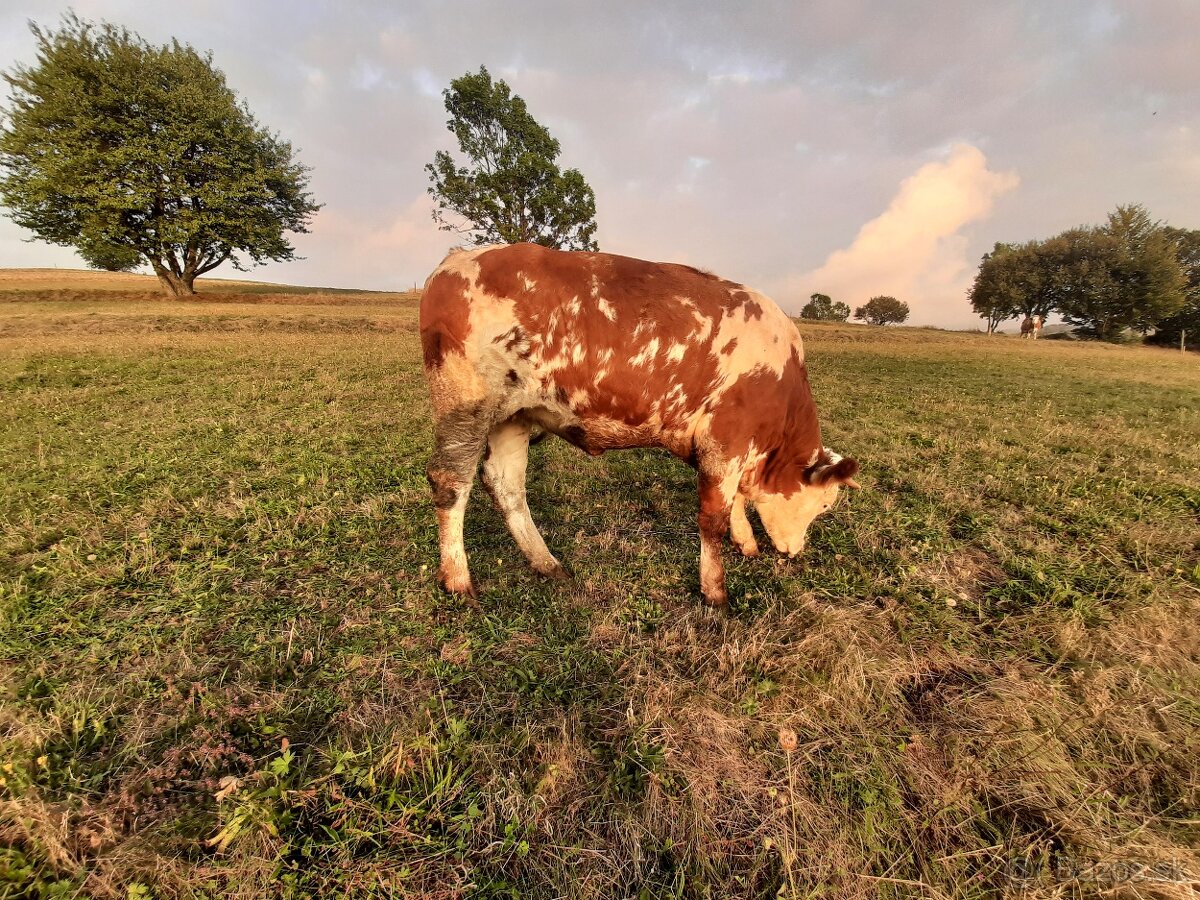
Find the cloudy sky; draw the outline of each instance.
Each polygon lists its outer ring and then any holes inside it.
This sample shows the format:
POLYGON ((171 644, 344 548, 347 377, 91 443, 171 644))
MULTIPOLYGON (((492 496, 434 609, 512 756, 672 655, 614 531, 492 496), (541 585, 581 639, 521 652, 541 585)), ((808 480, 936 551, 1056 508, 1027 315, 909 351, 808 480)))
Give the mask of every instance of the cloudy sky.
MULTIPOLYGON (((306 0, 175 0, 170 6, 130 0, 76 0, 79 15, 127 25, 153 42, 178 38, 212 54, 258 118, 298 146, 323 209, 296 247, 306 260, 254 270, 261 280, 344 287, 407 288, 423 280, 454 240, 432 223, 424 166, 438 149, 453 149, 440 93, 451 79, 482 64, 507 81, 563 145, 562 164, 580 169, 596 191, 601 250, 696 264, 764 290, 793 312, 818 289, 855 306, 878 292, 908 301, 915 324, 974 325, 964 296, 980 257, 995 241, 1045 237, 1072 225, 1099 222, 1117 203, 1142 202, 1157 219, 1200 228, 1200 0, 990 0, 833 0, 829 2, 497 2, 317 2, 306 0)), ((33 59, 27 20, 53 25, 65 6, 39 0, 6 0, 0 12, 0 62, 33 59)), ((0 266, 81 265, 71 251, 23 241, 29 235, 0 218, 0 266)))

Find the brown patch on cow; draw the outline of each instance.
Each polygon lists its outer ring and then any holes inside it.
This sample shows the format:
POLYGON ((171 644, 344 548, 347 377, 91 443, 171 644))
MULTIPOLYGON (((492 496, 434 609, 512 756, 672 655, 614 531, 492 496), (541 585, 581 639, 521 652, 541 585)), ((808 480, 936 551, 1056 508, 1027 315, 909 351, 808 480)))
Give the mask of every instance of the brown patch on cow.
POLYGON ((529 354, 527 337, 519 326, 515 327, 493 339, 493 343, 503 342, 505 351, 514 352, 521 358, 527 358, 529 354))
POLYGON ((515 369, 509 369, 506 374, 506 378, 509 383, 515 385, 519 380, 519 376, 515 369))
POLYGON ((741 376, 723 396, 712 417, 711 434, 731 457, 745 455, 752 441, 758 451, 766 454, 756 475, 759 488, 770 493, 793 494, 803 486, 807 464, 821 448, 821 434, 806 368, 794 350, 781 376, 759 368, 741 376))
POLYGON ((729 501, 724 496, 719 482, 707 479, 702 474, 699 487, 699 527, 702 535, 709 539, 720 540, 728 529, 730 513, 729 501))
POLYGON ((465 342, 470 332, 468 291, 471 284, 459 273, 441 271, 432 277, 422 293, 420 308, 420 332, 425 368, 440 367, 447 353, 464 353, 465 342))
POLYGON ((743 289, 733 290, 729 295, 728 300, 724 306, 727 311, 731 312, 736 309, 741 309, 746 319, 762 319, 763 311, 761 304, 752 298, 749 292, 743 289))
POLYGON ((738 339, 733 338, 722 347, 720 352, 725 355, 729 355, 733 353, 738 343, 738 339))
POLYGON ((435 508, 441 510, 453 507, 457 501, 458 491, 461 485, 461 480, 454 473, 432 468, 427 473, 427 480, 431 489, 432 497, 435 508))

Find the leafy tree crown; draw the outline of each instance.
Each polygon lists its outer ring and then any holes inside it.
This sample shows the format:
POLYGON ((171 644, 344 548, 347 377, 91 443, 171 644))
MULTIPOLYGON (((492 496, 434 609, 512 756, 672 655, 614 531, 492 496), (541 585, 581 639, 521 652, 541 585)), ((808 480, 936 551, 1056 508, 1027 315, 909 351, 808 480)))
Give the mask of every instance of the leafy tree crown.
POLYGON ((851 313, 848 305, 839 301, 835 302, 827 295, 820 293, 812 293, 809 302, 801 309, 801 318, 814 320, 837 321, 846 321, 851 313))
POLYGON ((891 323, 901 323, 907 320, 909 313, 908 304, 888 295, 879 295, 872 298, 865 304, 856 308, 854 312, 854 318, 876 325, 885 325, 891 323))
POLYGON ((447 125, 469 163, 460 166, 448 151, 439 151, 426 169, 431 181, 429 192, 435 200, 434 219, 442 229, 463 234, 474 244, 531 242, 557 248, 596 250, 595 194, 577 169, 560 170, 555 161, 560 154, 560 144, 528 111, 524 100, 513 93, 503 80, 494 81, 484 66, 478 71, 453 80, 443 95, 449 118, 447 125))
POLYGON ((3 74, 10 88, 10 104, 0 135, 0 198, 16 222, 47 242, 75 248, 91 266, 121 270, 146 262, 175 293, 192 293, 192 280, 228 260, 241 269, 252 263, 295 258, 287 233, 304 231, 318 207, 307 191, 308 169, 294 161, 291 145, 257 123, 208 56, 178 41, 154 47, 126 29, 105 23, 97 26, 68 14, 57 32, 30 25, 37 41, 37 61, 3 74))

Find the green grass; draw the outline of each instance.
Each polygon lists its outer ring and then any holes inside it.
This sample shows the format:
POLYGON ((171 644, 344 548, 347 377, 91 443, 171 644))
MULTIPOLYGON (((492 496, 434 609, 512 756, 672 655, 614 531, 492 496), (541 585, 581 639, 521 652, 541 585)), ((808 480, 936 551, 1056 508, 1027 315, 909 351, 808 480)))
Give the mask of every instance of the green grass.
POLYGON ((862 489, 815 525, 803 559, 727 557, 733 612, 723 618, 699 602, 693 472, 659 452, 633 451, 593 459, 552 438, 534 448, 530 481, 532 513, 574 579, 550 584, 531 574, 481 489, 468 512, 467 545, 482 593, 478 612, 435 589, 436 530, 423 473, 431 438, 411 296, 345 294, 175 302, 42 291, 0 303, 0 616, 0 896, 635 897, 1190 896, 1200 871, 1200 381, 1195 358, 1162 351, 850 326, 804 326, 809 365, 828 444, 863 461, 862 489), (1150 877, 1122 886, 1113 878, 1141 866, 1150 877))

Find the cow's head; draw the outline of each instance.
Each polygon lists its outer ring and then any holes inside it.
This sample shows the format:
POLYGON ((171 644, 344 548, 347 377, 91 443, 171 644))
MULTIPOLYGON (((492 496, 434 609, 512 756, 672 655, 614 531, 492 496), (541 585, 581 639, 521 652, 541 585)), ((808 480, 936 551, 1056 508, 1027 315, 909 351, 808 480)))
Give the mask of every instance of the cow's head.
POLYGON ((803 551, 809 526, 815 518, 833 506, 843 485, 856 489, 860 486, 853 480, 860 467, 856 460, 842 457, 825 447, 809 467, 805 469, 799 489, 791 493, 764 493, 755 498, 755 505, 765 529, 778 550, 793 557, 803 551))

